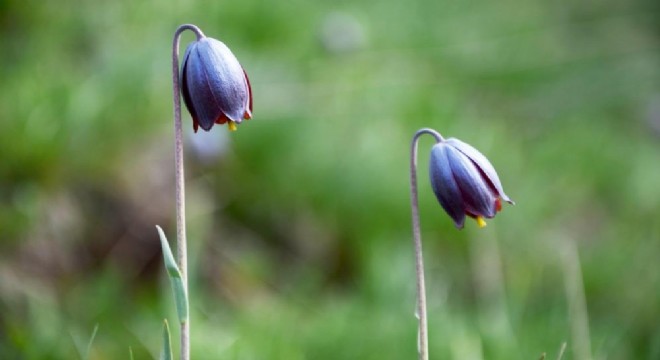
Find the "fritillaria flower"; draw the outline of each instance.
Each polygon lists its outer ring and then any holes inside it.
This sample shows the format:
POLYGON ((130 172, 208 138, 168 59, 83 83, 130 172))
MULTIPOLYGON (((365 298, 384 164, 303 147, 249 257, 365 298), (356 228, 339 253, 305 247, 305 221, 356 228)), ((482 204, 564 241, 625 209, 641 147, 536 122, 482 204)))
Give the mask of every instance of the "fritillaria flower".
POLYGON ((494 168, 486 157, 472 146, 454 138, 439 141, 431 150, 430 163, 430 177, 432 188, 440 204, 453 220, 457 228, 463 228, 466 215, 475 219, 480 227, 486 226, 484 218, 492 218, 502 209, 502 200, 512 204, 513 202, 504 192, 498 176, 494 168))
MULTIPOLYGON (((214 125, 228 123, 229 130, 236 130, 236 124, 252 117, 252 96, 250 84, 247 75, 232 52, 222 42, 205 36, 201 29, 192 24, 183 24, 175 30, 172 43, 172 70, 174 125, 175 196, 176 218, 176 241, 177 257, 175 261, 164 232, 158 227, 167 272, 171 280, 180 326, 180 360, 190 360, 190 334, 188 285, 186 224, 185 215, 185 186, 183 144, 183 128, 181 118, 181 96, 193 119, 193 126, 195 133, 199 127, 208 132, 214 125), (181 68, 179 62, 179 49, 181 33, 189 30, 195 34, 196 40, 187 47, 181 68)), ((169 329, 165 321, 164 333, 166 341, 163 354, 167 358, 173 358, 169 344, 169 329)))
POLYGON ((455 138, 444 139, 441 134, 431 128, 422 128, 414 134, 411 144, 410 169, 410 183, 413 241, 414 242, 417 297, 416 315, 418 319, 418 351, 420 360, 428 360, 428 329, 425 282, 417 185, 417 165, 418 141, 421 136, 427 134, 435 137, 436 143, 431 150, 429 171, 432 188, 441 205, 454 221, 457 228, 463 228, 466 216, 473 217, 481 228, 486 225, 484 218, 492 218, 501 210, 502 200, 514 204, 504 192, 497 173, 486 157, 473 147, 455 138))
POLYGON ((252 94, 249 80, 244 70, 234 55, 226 45, 220 41, 207 37, 202 37, 191 43, 186 49, 180 74, 181 84, 181 91, 185 104, 193 119, 193 126, 195 133, 199 126, 206 131, 210 130, 214 124, 228 124, 230 130, 236 130, 236 125, 252 117, 252 94))

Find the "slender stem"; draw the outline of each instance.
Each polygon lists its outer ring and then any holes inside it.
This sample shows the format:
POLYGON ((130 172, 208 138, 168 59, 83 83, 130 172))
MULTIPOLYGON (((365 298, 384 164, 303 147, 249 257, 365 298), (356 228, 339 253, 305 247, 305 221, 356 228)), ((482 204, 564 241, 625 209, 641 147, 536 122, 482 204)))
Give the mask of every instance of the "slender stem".
MULTIPOLYGON (((176 203, 177 243, 177 259, 183 282, 186 293, 188 292, 187 263, 187 247, 185 225, 185 192, 183 154, 183 139, 181 115, 179 75, 179 45, 181 33, 186 30, 192 30, 196 35, 198 40, 205 36, 196 25, 184 24, 177 28, 173 37, 172 64, 173 97, 174 109, 175 147, 175 171, 176 203)), ((181 360, 190 360, 190 329, 189 325, 190 319, 181 323, 181 338, 180 342, 181 360)))
POLYGON ((439 142, 444 140, 440 134, 433 129, 423 128, 416 132, 411 143, 410 174, 411 204, 412 214, 412 223, 416 265, 417 293, 417 304, 416 315, 419 321, 418 336, 418 351, 420 360, 428 360, 428 336, 425 283, 424 278, 424 271, 422 245, 420 227, 418 197, 417 182, 417 148, 419 137, 424 134, 430 134, 439 142))

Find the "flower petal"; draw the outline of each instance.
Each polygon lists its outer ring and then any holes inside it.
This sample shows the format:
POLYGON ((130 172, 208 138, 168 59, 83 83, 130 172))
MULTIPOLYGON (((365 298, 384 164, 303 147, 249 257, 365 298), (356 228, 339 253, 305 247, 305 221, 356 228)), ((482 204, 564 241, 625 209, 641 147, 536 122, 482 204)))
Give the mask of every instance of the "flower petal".
POLYGON ((220 41, 210 38, 204 38, 199 41, 198 50, 199 60, 204 70, 205 80, 212 93, 214 98, 220 109, 229 119, 237 123, 241 122, 249 102, 249 92, 244 71, 240 64, 234 55, 226 45, 220 41))
POLYGON ((200 51, 200 44, 203 39, 190 45, 190 53, 186 62, 184 78, 186 81, 187 92, 197 116, 198 123, 204 131, 209 131, 217 119, 222 113, 220 105, 209 85, 208 77, 207 73, 213 71, 205 68, 201 60, 200 51))
POLYGON ((251 85, 247 74, 243 68, 243 71, 245 78, 247 88, 249 96, 248 99, 247 111, 244 114, 244 119, 249 119, 252 117, 253 105, 253 101, 251 85))
POLYGON ((496 211, 496 197, 475 165, 469 158, 457 149, 447 144, 447 157, 451 172, 460 190, 463 199, 466 212, 478 216, 483 216, 489 218, 495 217, 496 211))
POLYGON ((465 211, 464 202, 459 187, 454 178, 449 161, 448 152, 451 148, 442 142, 432 146, 430 159, 429 170, 431 185, 434 193, 443 208, 454 221, 457 228, 463 228, 465 219, 465 211))
POLYGON ((484 175, 489 180, 489 185, 493 187, 498 196, 512 205, 514 202, 505 194, 498 175, 496 171, 488 159, 479 151, 470 145, 455 138, 449 138, 445 142, 457 149, 471 160, 474 164, 484 175))
POLYGON ((184 102, 185 105, 191 115, 193 122, 193 127, 195 132, 197 132, 199 124, 198 123, 198 117, 191 100, 190 95, 186 73, 187 67, 187 63, 191 52, 197 42, 195 42, 186 48, 185 54, 182 63, 182 67, 180 72, 179 81, 181 85, 181 91, 184 102))

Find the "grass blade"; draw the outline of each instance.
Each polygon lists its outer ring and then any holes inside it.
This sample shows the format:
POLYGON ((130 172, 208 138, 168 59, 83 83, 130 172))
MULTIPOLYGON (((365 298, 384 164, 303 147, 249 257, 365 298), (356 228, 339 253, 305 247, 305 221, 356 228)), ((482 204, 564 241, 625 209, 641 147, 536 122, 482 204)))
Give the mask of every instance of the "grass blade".
POLYGON ((171 360, 173 359, 171 343, 171 338, 168 324, 167 320, 164 320, 163 333, 163 345, 162 350, 160 356, 160 360, 171 360))
POLYGON ((88 343, 87 346, 85 354, 84 359, 88 360, 90 358, 91 348, 97 334, 99 326, 97 323, 94 328, 88 343))
POLYGON ((567 344, 567 342, 563 342, 560 348, 559 353, 557 359, 557 360, 561 360, 565 351, 567 344))

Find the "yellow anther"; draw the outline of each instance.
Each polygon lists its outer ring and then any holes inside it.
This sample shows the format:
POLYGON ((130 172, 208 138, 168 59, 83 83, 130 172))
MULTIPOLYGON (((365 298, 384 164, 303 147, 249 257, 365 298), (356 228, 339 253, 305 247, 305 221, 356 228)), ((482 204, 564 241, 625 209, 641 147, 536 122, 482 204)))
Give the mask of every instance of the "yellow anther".
POLYGON ((230 131, 235 131, 237 130, 237 126, 236 126, 235 122, 231 121, 228 121, 228 127, 230 131))
POLYGON ((482 228, 487 226, 487 224, 483 218, 484 217, 478 216, 474 219, 476 220, 479 227, 482 228))

